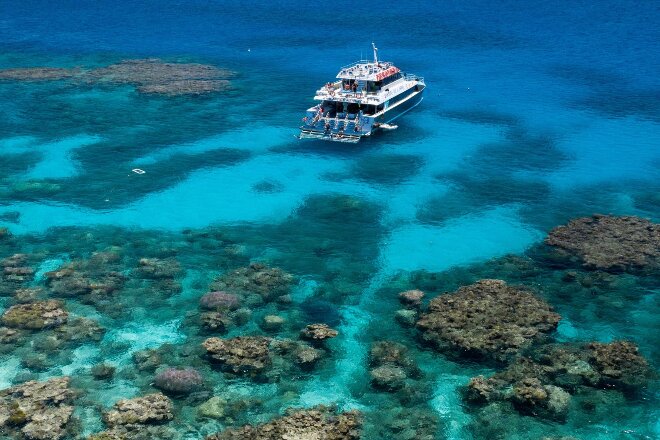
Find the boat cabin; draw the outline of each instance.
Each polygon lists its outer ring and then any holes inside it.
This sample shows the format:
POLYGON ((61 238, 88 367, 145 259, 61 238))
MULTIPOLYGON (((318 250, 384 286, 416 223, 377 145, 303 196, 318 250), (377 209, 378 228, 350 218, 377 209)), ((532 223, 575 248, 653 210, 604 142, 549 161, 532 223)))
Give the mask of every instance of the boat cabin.
POLYGON ((361 113, 364 115, 373 115, 383 110, 384 104, 375 105, 371 104, 363 104, 352 102, 323 101, 320 107, 322 113, 328 117, 334 117, 344 115, 346 114, 353 115, 361 113))

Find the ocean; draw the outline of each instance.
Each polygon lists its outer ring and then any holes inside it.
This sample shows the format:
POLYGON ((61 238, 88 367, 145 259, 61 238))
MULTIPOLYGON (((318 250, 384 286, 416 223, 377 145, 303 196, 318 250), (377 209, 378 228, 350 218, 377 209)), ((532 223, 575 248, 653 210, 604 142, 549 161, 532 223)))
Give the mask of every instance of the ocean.
POLYGON ((13 288, 34 288, 33 298, 62 300, 70 318, 93 319, 102 328, 95 337, 58 339, 47 329, 22 333, 18 340, 7 338, 0 352, 0 390, 29 381, 70 375, 72 388, 79 389, 67 438, 81 438, 108 429, 101 416, 118 400, 157 392, 153 378, 165 367, 193 367, 203 376, 204 390, 183 396, 170 393, 174 407, 166 438, 197 439, 237 425, 266 423, 290 408, 336 405, 337 411, 359 410, 362 415, 361 439, 654 439, 660 437, 657 377, 632 395, 619 389, 575 392, 567 415, 560 420, 522 412, 507 401, 480 407, 465 401, 464 392, 470 378, 503 370, 502 364, 457 358, 427 347, 416 330, 397 322, 398 292, 417 288, 427 293, 424 301, 487 277, 529 286, 562 316, 552 342, 572 344, 626 340, 634 342, 657 376, 659 352, 660 273, 603 274, 572 268, 590 281, 566 287, 566 268, 542 264, 535 256, 550 230, 573 219, 598 213, 660 220, 660 3, 649 1, 402 1, 384 4, 347 2, 183 0, 137 1, 4 1, 0 5, 0 78, 4 68, 64 67, 60 79, 0 79, 0 230, 0 260, 22 253, 30 275, 18 281, 5 276, 0 294, 0 313, 20 302, 13 288), (426 79, 423 103, 397 121, 398 129, 376 134, 355 145, 296 139, 302 119, 318 87, 333 79, 341 66, 371 56, 371 43, 378 45, 380 58, 426 79), (323 321, 339 332, 320 349, 324 356, 313 369, 276 366, 266 380, 226 373, 208 361, 200 346, 206 338, 257 335, 296 340, 302 327, 323 321), (200 297, 210 291, 214 280, 255 263, 279 268, 293 277, 285 299, 275 301, 251 296, 225 332, 200 325, 200 297), (196 95, 154 93, 130 80, 78 77, 80 70, 100 72, 127 59, 212 66, 223 71, 215 92, 196 95), (380 390, 369 378, 374 369, 373 344, 385 340, 402 344, 419 372, 400 389, 380 390), (54 272, 69 265, 97 284, 122 279, 111 294, 55 288, 54 272), (162 358, 155 369, 136 368, 136 354, 149 350, 162 358), (210 416, 198 408, 214 396, 222 398, 224 416, 210 416), (116 369, 111 378, 98 379, 90 368, 106 362, 116 369), (283 322, 264 324, 275 314, 283 322))

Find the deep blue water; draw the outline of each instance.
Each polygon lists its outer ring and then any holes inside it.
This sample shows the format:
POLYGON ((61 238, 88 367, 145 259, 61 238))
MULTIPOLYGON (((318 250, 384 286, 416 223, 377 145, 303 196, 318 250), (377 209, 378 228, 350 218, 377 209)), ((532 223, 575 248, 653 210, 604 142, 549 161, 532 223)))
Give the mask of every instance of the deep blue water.
MULTIPOLYGON (((257 395, 265 404, 248 421, 264 421, 287 406, 326 403, 396 413, 399 402, 367 390, 361 381, 367 344, 385 337, 416 345, 394 322, 396 273, 423 270, 438 272, 448 287, 462 276, 451 272, 464 270, 476 277, 489 271, 479 266, 499 256, 524 253, 554 227, 578 216, 600 213, 635 215, 660 221, 660 3, 649 1, 471 1, 402 1, 384 5, 359 3, 188 1, 8 1, 0 2, 0 68, 42 66, 104 66, 123 59, 152 57, 212 64, 237 72, 230 92, 195 98, 142 96, 131 87, 93 87, 60 82, 0 82, 0 223, 20 239, 23 250, 43 251, 44 258, 34 266, 49 269, 113 245, 123 247, 129 260, 175 248, 186 271, 182 292, 155 306, 145 299, 127 299, 134 312, 118 317, 71 300, 76 313, 98 319, 109 329, 102 343, 80 346, 68 361, 38 374, 42 378, 81 371, 109 356, 119 365, 129 364, 132 351, 168 343, 182 344, 190 335, 183 322, 214 275, 227 269, 216 241, 187 239, 190 230, 222 235, 223 246, 236 246, 244 260, 230 260, 229 266, 253 260, 271 262, 300 277, 297 319, 304 323, 322 317, 340 329, 336 355, 323 371, 288 387, 232 382, 233 392, 257 395), (424 103, 398 122, 399 128, 352 146, 299 141, 293 137, 316 88, 333 78, 339 67, 370 54, 371 40, 377 43, 382 58, 427 79, 424 103), (120 355, 111 350, 118 339, 129 347, 120 355), (141 176, 130 172, 136 166, 147 171, 141 176)), ((658 366, 658 286, 642 285, 640 295, 595 303, 589 298, 552 302, 565 317, 559 332, 567 340, 633 339, 651 362, 658 366)), ((544 433, 599 439, 657 438, 660 433, 653 391, 639 402, 613 403, 617 410, 588 416, 577 411, 564 425, 523 417, 507 420, 503 438, 540 438, 544 433)), ((471 415, 461 404, 457 389, 484 367, 459 365, 441 356, 417 350, 430 392, 424 410, 438 420, 437 438, 480 438, 471 415)), ((139 394, 144 385, 122 378, 93 391, 87 402, 109 402, 139 394)), ((17 353, 1 355, 0 389, 25 373, 17 353)), ((214 422, 197 421, 180 430, 185 439, 220 429, 214 422)), ((98 411, 80 411, 86 433, 100 429, 98 411)), ((377 430, 378 421, 370 418, 369 439, 395 436, 377 430)), ((184 405, 178 418, 189 420, 194 410, 184 405)), ((209 379, 217 389, 226 385, 218 373, 209 379)))

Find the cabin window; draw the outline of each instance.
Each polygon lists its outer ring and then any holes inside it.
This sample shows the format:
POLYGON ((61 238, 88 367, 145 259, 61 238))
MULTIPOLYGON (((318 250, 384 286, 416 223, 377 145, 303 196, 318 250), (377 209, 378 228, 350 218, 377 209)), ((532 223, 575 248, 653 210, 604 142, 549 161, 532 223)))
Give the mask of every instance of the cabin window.
POLYGON ((380 88, 380 84, 382 83, 378 82, 368 81, 367 84, 367 92, 369 93, 373 93, 377 92, 380 88))

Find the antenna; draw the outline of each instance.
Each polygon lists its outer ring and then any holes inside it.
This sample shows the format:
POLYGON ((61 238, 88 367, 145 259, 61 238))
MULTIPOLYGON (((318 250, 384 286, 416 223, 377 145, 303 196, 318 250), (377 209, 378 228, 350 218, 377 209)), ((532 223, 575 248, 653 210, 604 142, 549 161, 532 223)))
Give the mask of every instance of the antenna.
POLYGON ((374 42, 372 42, 373 53, 374 57, 374 63, 377 64, 378 64, 378 48, 376 47, 374 42))

